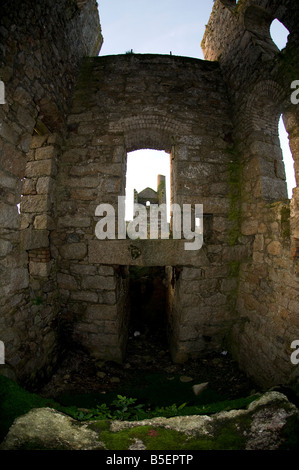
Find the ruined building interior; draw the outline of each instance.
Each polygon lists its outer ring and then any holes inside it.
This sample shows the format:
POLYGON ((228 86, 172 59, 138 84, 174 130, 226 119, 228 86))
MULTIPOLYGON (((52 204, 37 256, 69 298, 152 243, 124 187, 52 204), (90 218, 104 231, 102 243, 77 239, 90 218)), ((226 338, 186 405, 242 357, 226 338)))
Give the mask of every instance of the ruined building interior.
POLYGON ((299 176, 299 106, 291 101, 292 83, 299 78, 299 5, 292 0, 216 0, 201 44, 205 60, 172 55, 134 54, 98 56, 103 41, 96 0, 36 0, 33 8, 29 0, 18 2, 18 8, 11 8, 11 1, 1 1, 0 77, 5 85, 5 104, 0 104, 0 284, 0 339, 5 346, 5 363, 0 368, 24 384, 33 384, 50 377, 69 345, 81 348, 97 360, 124 364, 130 330, 131 274, 147 269, 163 283, 167 340, 172 363, 183 364, 212 352, 228 351, 244 372, 263 388, 298 381, 298 368, 290 360, 293 341, 299 338, 299 190, 294 187, 292 199, 288 198, 285 172, 278 134, 278 122, 282 114, 289 139, 297 180, 299 176), (184 239, 133 240, 129 239, 100 240, 95 236, 96 208, 101 202, 117 207, 119 197, 125 194, 127 153, 140 149, 163 150, 169 154, 171 165, 171 202, 178 204, 203 204, 204 242, 200 251, 184 250, 184 239), (286 47, 280 52, 270 38, 269 27, 276 18, 290 31, 286 47))

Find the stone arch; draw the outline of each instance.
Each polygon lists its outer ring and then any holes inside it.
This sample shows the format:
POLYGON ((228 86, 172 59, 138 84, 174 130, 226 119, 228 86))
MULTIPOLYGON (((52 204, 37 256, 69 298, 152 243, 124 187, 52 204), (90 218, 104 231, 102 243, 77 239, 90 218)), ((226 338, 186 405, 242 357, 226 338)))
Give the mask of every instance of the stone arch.
POLYGON ((258 170, 251 175, 252 180, 251 185, 259 188, 257 194, 263 199, 269 201, 287 200, 287 188, 285 171, 282 152, 279 139, 278 126, 279 120, 284 108, 285 98, 284 92, 281 86, 272 80, 263 80, 258 82, 249 95, 241 108, 246 111, 243 113, 244 119, 242 132, 246 135, 247 158, 251 161, 250 165, 258 170))
POLYGON ((276 82, 272 80, 262 80, 256 84, 251 93, 244 98, 242 108, 245 112, 244 115, 243 128, 247 134, 258 131, 259 131, 277 138, 278 132, 278 121, 283 109, 285 100, 285 93, 281 86, 276 82))
POLYGON ((126 149, 127 152, 147 148, 157 150, 164 150, 169 153, 176 142, 178 137, 179 136, 186 133, 188 129, 187 125, 179 122, 166 116, 156 115, 137 115, 121 120, 118 124, 113 123, 110 127, 110 131, 120 131, 124 133, 124 137, 126 149))
MULTIPOLYGON (((190 125, 178 121, 167 116, 151 114, 147 115, 137 115, 122 119, 117 123, 111 123, 109 130, 115 132, 117 131, 122 133, 124 137, 124 147, 120 153, 126 155, 130 152, 145 149, 160 150, 170 154, 171 159, 170 172, 170 176, 171 192, 174 198, 176 193, 175 184, 175 170, 172 161, 174 155, 178 156, 186 151, 185 146, 178 143, 190 132, 190 125)), ((126 176, 123 172, 121 186, 125 189, 126 181, 126 176)))

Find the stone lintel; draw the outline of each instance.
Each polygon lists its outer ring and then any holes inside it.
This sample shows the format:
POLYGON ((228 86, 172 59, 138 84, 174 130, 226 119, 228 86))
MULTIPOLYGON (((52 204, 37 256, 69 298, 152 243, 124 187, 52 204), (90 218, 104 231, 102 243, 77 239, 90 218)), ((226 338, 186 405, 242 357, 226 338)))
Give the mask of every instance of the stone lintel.
POLYGON ((162 266, 189 265, 194 267, 207 265, 208 262, 206 257, 204 248, 197 250, 185 250, 185 246, 186 240, 160 240, 125 240, 89 240, 89 263, 98 263, 108 265, 156 266, 162 266))

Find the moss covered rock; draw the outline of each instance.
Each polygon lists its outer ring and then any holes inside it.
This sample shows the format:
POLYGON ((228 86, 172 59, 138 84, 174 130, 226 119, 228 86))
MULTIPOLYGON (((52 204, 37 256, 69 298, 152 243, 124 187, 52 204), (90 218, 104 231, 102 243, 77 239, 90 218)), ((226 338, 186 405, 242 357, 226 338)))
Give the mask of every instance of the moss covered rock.
POLYGON ((104 448, 99 440, 97 433, 88 428, 86 424, 82 424, 68 416, 51 408, 37 408, 30 411, 26 414, 16 419, 14 423, 11 427, 5 440, 0 446, 0 450, 63 450, 91 450, 104 448))
POLYGON ((295 449, 299 444, 299 412, 295 405, 289 402, 286 396, 278 392, 270 391, 250 404, 247 409, 223 412, 208 416, 184 416, 169 418, 156 418, 140 421, 118 421, 98 420, 81 423, 65 415, 50 408, 35 409, 15 420, 0 448, 2 450, 33 449, 66 449, 79 450, 88 449, 125 450, 129 449, 162 450, 262 450, 295 449))

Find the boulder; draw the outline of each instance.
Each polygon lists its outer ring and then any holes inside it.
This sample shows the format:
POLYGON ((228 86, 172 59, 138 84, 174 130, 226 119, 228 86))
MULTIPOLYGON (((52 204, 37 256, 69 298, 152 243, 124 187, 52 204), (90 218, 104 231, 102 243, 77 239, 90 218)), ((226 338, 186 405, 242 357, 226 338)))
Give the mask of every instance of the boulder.
POLYGON ((16 419, 10 429, 6 438, 0 446, 0 450, 8 450, 12 449, 17 450, 29 449, 38 450, 95 450, 102 449, 103 445, 98 439, 97 433, 88 428, 86 424, 82 424, 68 416, 53 409, 49 408, 39 408, 32 410, 26 414, 16 419))
POLYGON ((182 450, 186 449, 231 450, 291 450, 296 449, 299 443, 298 429, 299 425, 299 412, 297 408, 284 394, 274 391, 269 391, 250 404, 247 409, 233 410, 212 415, 177 416, 170 418, 161 417, 139 421, 99 421, 79 422, 62 413, 49 408, 34 409, 15 420, 5 439, 0 446, 0 450, 13 450, 26 449, 35 450, 44 449, 55 450, 59 449, 76 450, 108 450, 112 449, 125 450, 129 449, 148 450, 182 450))

